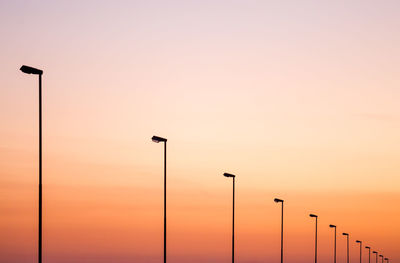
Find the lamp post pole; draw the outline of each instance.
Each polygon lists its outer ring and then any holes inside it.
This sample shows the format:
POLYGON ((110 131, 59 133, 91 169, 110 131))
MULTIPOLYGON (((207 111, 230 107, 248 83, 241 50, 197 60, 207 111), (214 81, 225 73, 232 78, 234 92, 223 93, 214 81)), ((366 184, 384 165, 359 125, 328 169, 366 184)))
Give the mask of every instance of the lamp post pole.
POLYGON ((337 234, 336 233, 337 228, 336 225, 329 225, 330 228, 334 228, 334 263, 336 263, 336 249, 337 251, 336 246, 336 242, 337 244, 336 238, 337 234))
POLYGON ((167 198, 167 191, 166 178, 167 174, 166 170, 167 164, 167 142, 165 139, 164 146, 164 263, 166 263, 166 252, 167 232, 166 228, 167 222, 166 214, 167 212, 166 204, 167 198))
POLYGON ((234 240, 235 225, 235 178, 236 176, 232 174, 228 173, 224 173, 223 176, 230 178, 228 177, 232 178, 233 182, 233 201, 232 218, 232 263, 234 263, 235 256, 234 249, 235 245, 234 247, 235 239, 234 240))
POLYGON ((368 249, 368 259, 369 259, 368 263, 370 263, 371 253, 371 248, 368 246, 367 246, 364 248, 368 249))
POLYGON ((318 221, 318 216, 314 214, 310 214, 309 216, 313 218, 315 218, 315 263, 317 263, 317 237, 318 227, 317 229, 318 221))
POLYGON ((362 241, 358 240, 355 240, 357 241, 355 242, 360 244, 360 263, 362 263, 362 241))
POLYGON ((378 263, 378 252, 377 251, 373 251, 373 254, 377 255, 376 256, 376 263, 378 263))
POLYGON ((349 263, 349 234, 347 233, 343 233, 341 234, 347 237, 347 263, 349 263))
POLYGON ((42 231, 43 233, 42 226, 43 225, 42 218, 43 209, 42 206, 42 74, 39 74, 39 235, 38 258, 38 262, 41 263, 42 261, 42 243, 43 245, 42 236, 42 231))
POLYGON ((42 210, 43 212, 42 205, 42 77, 43 71, 35 68, 23 65, 20 69, 23 73, 29 74, 33 74, 38 75, 39 84, 39 88, 38 92, 39 94, 38 98, 39 114, 39 174, 38 195, 39 193, 38 200, 38 256, 38 263, 42 263, 42 246, 43 242, 42 237, 42 210))
POLYGON ((274 202, 279 203, 281 203, 281 263, 283 263, 283 237, 284 239, 283 234, 283 226, 284 210, 284 200, 276 198, 275 197, 274 202))
POLYGON ((166 204, 167 194, 167 185, 166 181, 167 171, 167 139, 160 137, 156 136, 152 136, 152 141, 157 143, 162 142, 164 142, 164 249, 163 253, 164 259, 164 263, 166 263, 166 250, 167 236, 167 232, 166 228, 167 224, 167 216, 166 218, 167 210, 166 204))

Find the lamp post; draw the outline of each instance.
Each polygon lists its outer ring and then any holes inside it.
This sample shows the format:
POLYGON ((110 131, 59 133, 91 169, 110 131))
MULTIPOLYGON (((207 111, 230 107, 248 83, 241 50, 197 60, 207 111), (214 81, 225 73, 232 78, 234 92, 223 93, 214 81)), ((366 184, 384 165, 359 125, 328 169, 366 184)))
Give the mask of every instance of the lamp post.
POLYGON ((385 259, 387 262, 388 263, 389 263, 389 258, 385 258, 385 259))
POLYGON ((284 200, 276 198, 275 197, 274 202, 279 203, 281 203, 281 263, 283 263, 283 225, 284 209, 284 200))
POLYGON ((167 165, 166 161, 167 157, 167 139, 161 137, 155 136, 153 136, 152 139, 153 142, 157 143, 164 142, 164 252, 163 250, 164 258, 164 263, 166 263, 166 212, 167 214, 166 205, 166 193, 167 189, 166 180, 166 173, 167 165))
POLYGON ((333 224, 329 225, 330 228, 334 228, 334 263, 336 263, 336 235, 337 237, 336 233, 336 229, 337 229, 336 225, 331 225, 333 224))
POLYGON ((378 256, 382 258, 382 261, 381 262, 383 263, 384 257, 383 255, 380 255, 378 256))
POLYGON ((232 174, 228 173, 225 173, 223 174, 225 177, 232 178, 233 182, 233 202, 232 219, 232 263, 234 263, 234 243, 235 221, 235 178, 236 176, 232 174))
POLYGON ((370 263, 371 252, 371 248, 369 246, 365 246, 366 249, 368 249, 368 253, 369 257, 368 256, 369 260, 368 263, 370 263))
POLYGON ((360 244, 360 263, 362 263, 362 241, 358 240, 355 240, 357 241, 355 242, 360 244))
POLYGON ((315 218, 315 227, 316 225, 315 232, 315 263, 317 263, 317 233, 318 227, 317 229, 318 221, 318 216, 314 214, 310 214, 309 216, 313 218, 315 218))
POLYGON ((38 89, 39 95, 39 132, 39 190, 39 194, 38 217, 39 217, 38 224, 38 263, 42 263, 42 242, 43 244, 42 237, 42 77, 43 71, 29 66, 23 65, 20 69, 23 73, 30 74, 38 75, 39 85, 39 91, 38 89))
POLYGON ((347 233, 343 233, 341 234, 347 237, 347 263, 349 263, 349 234, 347 233))
POLYGON ((377 251, 373 251, 373 254, 377 255, 376 256, 376 263, 378 263, 378 252, 377 251))

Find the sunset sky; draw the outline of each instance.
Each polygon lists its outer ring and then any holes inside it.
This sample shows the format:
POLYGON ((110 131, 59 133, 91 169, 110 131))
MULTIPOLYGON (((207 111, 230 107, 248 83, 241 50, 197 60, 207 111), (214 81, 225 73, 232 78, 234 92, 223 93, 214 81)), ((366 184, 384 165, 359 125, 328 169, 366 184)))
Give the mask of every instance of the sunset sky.
MULTIPOLYGON (((43 69, 43 225, 43 263, 162 263, 163 241, 163 145, 153 143, 150 138, 155 134, 168 138, 168 263, 229 263, 231 258, 232 181, 222 176, 223 171, 236 174, 236 260, 240 263, 278 263, 280 259, 280 206, 272 201, 276 197, 285 199, 285 263, 311 263, 314 259, 314 221, 308 214, 319 214, 319 263, 333 262, 333 231, 328 224, 338 225, 338 262, 345 263, 346 241, 341 232, 350 232, 351 263, 359 260, 357 239, 388 257, 394 263, 400 261, 400 0, 322 1, 318 0, 290 1, 190 1, 40 1, 0 0, 0 122, 0 263, 35 263, 37 259, 38 105, 37 76, 23 74, 18 69, 24 64, 43 69)), ((368 257, 367 250, 363 249, 364 263, 368 257)))

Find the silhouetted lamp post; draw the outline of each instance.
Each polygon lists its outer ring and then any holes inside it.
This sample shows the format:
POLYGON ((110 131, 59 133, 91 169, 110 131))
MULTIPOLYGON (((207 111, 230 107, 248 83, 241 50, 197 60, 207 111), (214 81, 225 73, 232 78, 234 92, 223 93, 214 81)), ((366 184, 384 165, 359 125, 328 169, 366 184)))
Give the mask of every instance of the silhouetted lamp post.
POLYGON ((281 263, 283 263, 283 224, 284 208, 284 200, 276 198, 275 197, 274 202, 279 203, 281 203, 281 263))
POLYGON ((378 256, 382 258, 382 261, 381 262, 383 263, 384 257, 383 255, 380 255, 378 256))
POLYGON ((166 181, 166 171, 167 167, 166 163, 167 155, 167 139, 160 137, 156 136, 152 136, 152 141, 157 143, 164 142, 164 263, 166 263, 166 212, 167 214, 166 205, 166 192, 167 188, 166 181))
POLYGON ((234 263, 234 241, 235 219, 235 178, 236 176, 232 174, 228 173, 226 173, 222 174, 226 177, 234 179, 233 180, 233 206, 232 223, 232 263, 234 263))
POLYGON ((334 228, 334 263, 336 263, 336 235, 337 237, 336 232, 336 225, 331 225, 333 224, 329 225, 330 228, 334 228))
POLYGON ((389 258, 385 258, 385 259, 387 262, 388 263, 389 263, 389 258))
POLYGON ((316 225, 315 234, 315 263, 317 263, 317 230, 318 220, 318 216, 314 214, 310 214, 309 216, 313 218, 315 218, 315 227, 316 225))
POLYGON ((369 257, 368 256, 369 260, 368 263, 370 263, 371 253, 371 248, 369 246, 365 246, 366 249, 368 249, 368 253, 369 257))
POLYGON ((39 202, 38 210, 39 214, 38 227, 38 262, 41 263, 42 261, 42 77, 43 71, 29 66, 23 65, 20 69, 23 73, 30 74, 38 75, 39 85, 39 104, 39 159, 39 198, 38 202, 39 202))
POLYGON ((376 256, 376 263, 378 263, 378 252, 377 251, 373 251, 373 254, 377 255, 376 256))
POLYGON ((362 241, 358 240, 355 240, 357 241, 355 242, 360 244, 360 263, 362 263, 362 241))
POLYGON ((347 233, 343 233, 341 234, 347 237, 347 263, 349 263, 349 234, 347 233))

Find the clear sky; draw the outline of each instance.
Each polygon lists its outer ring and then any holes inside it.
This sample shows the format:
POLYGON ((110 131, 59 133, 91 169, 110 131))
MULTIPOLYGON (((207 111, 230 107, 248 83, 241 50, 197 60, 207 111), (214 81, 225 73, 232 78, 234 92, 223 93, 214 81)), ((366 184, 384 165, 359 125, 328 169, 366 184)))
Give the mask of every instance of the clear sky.
MULTIPOLYGON (((0 5, 0 122, 0 261, 5 263, 36 262, 38 141, 37 78, 23 74, 18 70, 22 63, 43 69, 44 261, 53 263, 130 262, 154 263, 162 261, 162 189, 163 185, 162 146, 151 142, 151 135, 168 137, 168 262, 225 263, 230 261, 231 201, 231 182, 221 174, 226 171, 237 174, 237 263, 279 262, 279 206, 272 201, 275 196, 286 199, 286 262, 313 262, 314 221, 307 216, 311 212, 320 215, 319 262, 332 262, 333 234, 328 224, 337 224, 339 233, 348 231, 351 236, 351 261, 358 261, 358 246, 353 240, 360 239, 395 262, 400 262, 400 146, 400 15, 400 1, 66 1, 2 1, 0 5)), ((345 239, 338 235, 338 261, 345 261, 345 239)))

